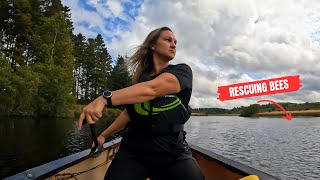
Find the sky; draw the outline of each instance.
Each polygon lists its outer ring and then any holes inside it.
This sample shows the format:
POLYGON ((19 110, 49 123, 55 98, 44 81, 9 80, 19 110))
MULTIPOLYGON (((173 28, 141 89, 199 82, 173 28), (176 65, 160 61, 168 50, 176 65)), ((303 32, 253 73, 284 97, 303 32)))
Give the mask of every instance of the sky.
POLYGON ((232 0, 144 0, 62 0, 63 5, 68 6, 71 10, 71 17, 74 24, 74 34, 82 33, 88 38, 95 38, 98 33, 102 34, 110 54, 115 59, 118 54, 132 56, 132 49, 141 44, 149 32, 159 27, 166 26, 170 27, 178 40, 176 57, 171 62, 172 64, 185 63, 193 69, 193 89, 190 104, 192 108, 199 108, 210 107, 230 109, 235 107, 246 106, 255 103, 259 100, 266 99, 278 102, 292 102, 296 103, 313 102, 320 102, 320 13, 320 0, 314 0, 232 0), (219 101, 218 87, 245 82, 295 75, 299 75, 302 86, 298 91, 224 101, 219 101))

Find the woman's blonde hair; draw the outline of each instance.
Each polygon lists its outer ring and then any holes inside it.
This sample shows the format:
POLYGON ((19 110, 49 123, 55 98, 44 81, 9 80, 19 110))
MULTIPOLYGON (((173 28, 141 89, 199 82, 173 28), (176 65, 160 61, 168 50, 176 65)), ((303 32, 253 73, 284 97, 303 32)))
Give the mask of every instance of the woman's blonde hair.
POLYGON ((157 41, 162 31, 168 30, 172 32, 171 28, 165 27, 161 27, 150 32, 149 34, 141 45, 137 47, 137 49, 133 55, 129 58, 129 64, 131 68, 134 72, 133 79, 133 84, 135 84, 139 82, 141 74, 142 74, 144 70, 148 70, 151 71, 153 67, 153 57, 151 48, 157 41))

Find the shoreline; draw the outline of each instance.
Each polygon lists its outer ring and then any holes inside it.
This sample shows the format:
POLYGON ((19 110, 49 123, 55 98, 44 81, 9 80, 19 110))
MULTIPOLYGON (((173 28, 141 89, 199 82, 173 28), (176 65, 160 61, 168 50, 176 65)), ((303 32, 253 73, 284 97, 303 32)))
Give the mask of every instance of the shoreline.
MULTIPOLYGON (((300 117, 320 117, 320 109, 317 109, 313 110, 309 110, 287 111, 288 114, 290 112, 294 118, 295 117, 297 116, 300 117)), ((286 114, 282 111, 274 111, 270 112, 263 112, 255 114, 251 117, 281 117, 285 115, 286 114)), ((196 113, 192 113, 191 116, 240 116, 240 114, 214 114, 196 113)))
MULTIPOLYGON (((303 117, 305 116, 320 117, 320 110, 302 110, 300 111, 287 111, 287 112, 292 114, 293 118, 295 116, 303 116, 303 117)), ((282 111, 274 111, 270 112, 266 112, 255 114, 259 117, 266 117, 281 116, 281 117, 285 115, 286 114, 282 111)))

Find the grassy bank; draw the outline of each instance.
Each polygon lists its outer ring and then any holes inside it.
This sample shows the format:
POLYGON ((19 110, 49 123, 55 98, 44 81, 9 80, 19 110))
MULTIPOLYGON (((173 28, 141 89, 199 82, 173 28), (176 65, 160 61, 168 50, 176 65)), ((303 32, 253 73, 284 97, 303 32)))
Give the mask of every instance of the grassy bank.
POLYGON ((208 114, 211 116, 238 116, 241 114, 208 114))
MULTIPOLYGON (((288 111, 286 112, 291 112, 293 117, 296 116, 305 116, 320 117, 320 110, 302 110, 300 111, 288 111)), ((255 116, 261 117, 265 117, 282 116, 280 117, 284 116, 284 112, 282 111, 273 111, 271 112, 264 112, 256 114, 255 116)))
POLYGON ((191 116, 208 116, 208 114, 204 113, 191 113, 191 116))

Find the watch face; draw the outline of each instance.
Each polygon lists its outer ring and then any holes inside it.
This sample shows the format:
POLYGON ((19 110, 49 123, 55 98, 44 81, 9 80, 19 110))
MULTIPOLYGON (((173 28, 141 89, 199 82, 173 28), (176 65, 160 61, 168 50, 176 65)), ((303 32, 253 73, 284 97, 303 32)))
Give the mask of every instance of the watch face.
POLYGON ((104 90, 103 95, 105 98, 110 98, 112 95, 113 94, 109 91, 105 91, 104 90))

